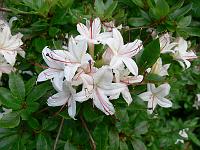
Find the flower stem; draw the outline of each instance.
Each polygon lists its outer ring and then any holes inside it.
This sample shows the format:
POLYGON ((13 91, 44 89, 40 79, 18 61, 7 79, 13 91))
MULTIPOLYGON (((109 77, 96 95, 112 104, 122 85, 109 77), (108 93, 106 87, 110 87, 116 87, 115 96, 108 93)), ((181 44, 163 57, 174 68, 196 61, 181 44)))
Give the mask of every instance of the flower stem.
POLYGON ((62 118, 58 132, 56 138, 54 145, 53 150, 56 150, 56 148, 60 134, 63 126, 64 120, 64 118, 62 118))
POLYGON ((92 149, 95 150, 96 150, 96 144, 87 126, 87 125, 82 116, 80 116, 80 118, 82 122, 83 127, 84 127, 88 134, 92 145, 92 149))
POLYGON ((89 52, 92 58, 94 59, 94 44, 93 43, 89 43, 89 52))

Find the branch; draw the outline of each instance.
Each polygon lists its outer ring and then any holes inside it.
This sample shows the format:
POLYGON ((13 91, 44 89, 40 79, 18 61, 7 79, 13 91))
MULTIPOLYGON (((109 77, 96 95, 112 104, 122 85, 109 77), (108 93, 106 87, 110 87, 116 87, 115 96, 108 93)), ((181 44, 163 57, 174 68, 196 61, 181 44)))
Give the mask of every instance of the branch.
POLYGON ((56 150, 56 145, 57 145, 60 134, 61 130, 63 126, 64 120, 64 118, 62 118, 58 132, 56 138, 54 145, 53 150, 56 150))
POLYGON ((11 9, 3 8, 0 7, 0 11, 7 12, 12 12, 12 10, 11 9))
POLYGON ((96 150, 96 145, 94 140, 87 126, 87 125, 82 116, 80 116, 80 118, 82 122, 82 124, 87 132, 89 136, 90 140, 92 144, 92 146, 93 148, 91 149, 96 150))

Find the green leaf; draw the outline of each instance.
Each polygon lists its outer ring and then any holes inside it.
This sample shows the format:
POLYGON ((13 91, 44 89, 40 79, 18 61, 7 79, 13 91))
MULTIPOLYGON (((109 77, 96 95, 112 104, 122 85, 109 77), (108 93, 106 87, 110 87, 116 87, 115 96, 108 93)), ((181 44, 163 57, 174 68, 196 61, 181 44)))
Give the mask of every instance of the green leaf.
POLYGON ((100 149, 105 149, 107 141, 108 141, 108 130, 107 126, 103 125, 104 124, 100 124, 95 127, 97 128, 95 128, 93 133, 94 139, 96 143, 97 149, 102 150, 100 149))
POLYGON ((142 8, 145 6, 142 0, 132 0, 133 3, 142 8))
POLYGON ((47 91, 51 88, 48 83, 42 83, 42 84, 35 86, 31 92, 29 94, 26 99, 29 103, 30 102, 36 101, 42 97, 42 96, 46 94, 47 91))
POLYGON ((141 121, 143 122, 139 122, 139 123, 135 125, 135 129, 134 129, 136 134, 140 135, 143 134, 147 133, 148 131, 148 122, 146 121, 141 121))
POLYGON ((58 121, 52 118, 48 119, 44 119, 42 123, 42 127, 44 130, 51 131, 57 128, 58 124, 58 121))
POLYGON ((67 141, 64 147, 64 150, 77 150, 77 148, 68 141, 67 141))
POLYGON ((33 40, 33 46, 34 46, 36 51, 41 53, 43 49, 47 44, 46 39, 42 37, 39 37, 33 40))
POLYGON ((169 7, 168 3, 164 0, 157 0, 156 3, 156 7, 152 8, 152 11, 157 19, 158 19, 165 16, 169 13, 169 7))
POLYGON ((169 15, 172 20, 176 19, 177 17, 181 17, 188 13, 192 8, 192 3, 189 4, 179 9, 177 9, 172 13, 169 15))
POLYGON ((165 78, 156 74, 153 74, 151 73, 146 76, 146 80, 150 81, 153 82, 151 81, 155 82, 164 81, 165 78))
POLYGON ((140 66, 142 71, 143 71, 148 68, 150 67, 156 62, 160 55, 160 48, 159 39, 155 39, 157 40, 154 40, 151 42, 146 46, 145 47, 143 52, 140 58, 139 62, 139 66, 140 66))
POLYGON ((196 135, 190 132, 188 134, 189 139, 193 141, 191 142, 193 142, 197 145, 200 146, 200 141, 196 136, 196 135))
POLYGON ((3 115, 2 119, 0 121, 0 127, 3 128, 13 128, 19 125, 20 121, 20 117, 18 112, 13 112, 3 115))
POLYGON ((195 36, 200 37, 200 28, 194 27, 184 27, 182 28, 177 28, 178 33, 179 32, 183 32, 186 33, 191 36, 195 36))
POLYGON ((43 134, 39 134, 37 138, 37 142, 36 146, 37 150, 48 150, 47 140, 43 134))
POLYGON ((27 120, 29 126, 34 129, 39 129, 40 127, 40 125, 37 119, 32 117, 27 120))
POLYGON ((88 106, 88 102, 87 105, 85 105, 84 104, 83 115, 87 122, 93 122, 99 119, 99 120, 103 119, 104 116, 103 116, 97 113, 99 112, 95 110, 92 106, 88 106))
POLYGON ((95 0, 94 7, 98 15, 101 16, 104 14, 104 8, 105 10, 104 2, 101 0, 95 0))
POLYGON ((128 147, 128 146, 125 141, 120 141, 120 150, 129 150, 128 147))
POLYGON ((58 33, 59 31, 60 33, 60 29, 59 29, 55 27, 50 27, 48 32, 50 37, 55 37, 58 33))
POLYGON ((105 18, 111 18, 114 10, 115 10, 118 4, 118 2, 116 1, 114 2, 112 2, 110 6, 105 10, 104 14, 105 18))
POLYGON ((187 16, 182 18, 181 18, 178 23, 178 26, 181 27, 186 27, 190 25, 192 17, 191 16, 187 16))
POLYGON ((131 141, 132 147, 133 145, 134 150, 146 150, 146 147, 142 141, 138 139, 133 139, 135 140, 131 141))
POLYGON ((23 81, 21 77, 17 74, 11 73, 9 76, 9 87, 12 93, 12 95, 22 101, 25 99, 25 86, 23 81))
POLYGON ((119 148, 119 135, 117 131, 113 129, 109 131, 109 150, 118 150, 119 148))
POLYGON ((145 25, 149 23, 146 19, 142 18, 131 17, 133 18, 129 18, 128 23, 132 26, 136 26, 137 27, 145 25))
POLYGON ((33 77, 32 78, 28 80, 25 84, 26 95, 30 94, 29 93, 33 88, 36 83, 36 79, 37 78, 33 77))
POLYGON ((0 101, 1 103, 9 108, 12 108, 13 110, 17 110, 21 108, 21 106, 20 101, 17 100, 13 98, 11 93, 8 89, 1 87, 0 88, 0 101))
POLYGON ((14 134, 16 135, 11 135, 4 138, 0 140, 0 149, 6 148, 7 150, 9 146, 10 146, 18 140, 19 136, 20 135, 14 134))

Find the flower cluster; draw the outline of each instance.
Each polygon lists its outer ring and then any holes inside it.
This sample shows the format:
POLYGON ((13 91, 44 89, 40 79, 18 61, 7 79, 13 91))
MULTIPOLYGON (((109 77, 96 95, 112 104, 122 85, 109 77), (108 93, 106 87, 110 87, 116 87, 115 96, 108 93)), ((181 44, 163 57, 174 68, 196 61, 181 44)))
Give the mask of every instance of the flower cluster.
POLYGON ((21 39, 23 35, 21 33, 15 34, 17 35, 12 36, 10 28, 7 22, 0 20, 0 78, 3 72, 4 73, 9 73, 14 70, 13 66, 14 66, 16 59, 17 53, 21 55, 23 57, 25 57, 25 53, 20 47, 23 43, 21 39))
POLYGON ((161 53, 170 53, 174 60, 178 61, 181 66, 185 69, 189 68, 191 66, 191 62, 190 64, 189 60, 195 59, 197 58, 196 54, 192 51, 187 51, 188 47, 189 47, 187 41, 180 37, 174 39, 170 34, 166 33, 159 38, 160 42, 161 53))
MULTIPOLYGON (((120 93, 128 105, 133 101, 128 87, 129 85, 138 84, 143 81, 143 75, 139 75, 137 65, 133 58, 135 56, 144 48, 141 40, 137 39, 135 41, 125 44, 122 36, 118 29, 112 24, 109 28, 105 23, 102 28, 100 19, 97 18, 93 20, 87 21, 85 25, 81 23, 77 24, 77 30, 80 34, 74 38, 70 36, 66 50, 52 50, 47 47, 43 48, 42 55, 44 60, 48 66, 47 69, 41 72, 38 77, 37 82, 45 81, 50 79, 54 88, 58 92, 49 98, 47 102, 49 106, 59 106, 66 105, 68 108, 68 112, 69 116, 75 119, 76 111, 76 102, 83 102, 88 100, 92 100, 95 106, 107 115, 114 115, 115 110, 111 100, 119 98, 120 93), (103 46, 104 52, 101 59, 96 59, 95 54, 95 45, 100 44, 103 46), (101 32, 103 27, 103 32, 101 32)), ((154 84, 148 82, 147 86, 148 91, 139 95, 141 99, 148 102, 148 112, 152 113, 157 104, 163 107, 172 107, 172 102, 164 97, 169 94, 170 89, 170 85, 166 83, 161 85, 156 88, 154 84)), ((165 33, 160 39, 161 53, 172 53, 174 59, 179 61, 182 66, 184 61, 189 68, 188 55, 193 58, 196 56, 193 52, 186 52, 187 48, 187 43, 181 38, 177 41, 172 43, 170 35, 165 33)), ((152 73, 162 76, 168 75, 167 70, 171 64, 162 65, 162 60, 160 57, 152 67, 146 71, 152 73)))

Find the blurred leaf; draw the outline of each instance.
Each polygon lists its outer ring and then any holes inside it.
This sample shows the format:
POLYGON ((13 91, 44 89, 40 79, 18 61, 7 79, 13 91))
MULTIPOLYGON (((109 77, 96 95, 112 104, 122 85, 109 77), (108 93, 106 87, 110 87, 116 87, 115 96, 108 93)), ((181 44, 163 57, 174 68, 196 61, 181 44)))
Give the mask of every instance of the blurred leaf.
POLYGON ((182 18, 181 18, 178 23, 178 26, 181 27, 186 27, 190 25, 192 17, 191 16, 187 16, 182 18))
POLYGON ((153 74, 151 73, 146 76, 146 80, 150 81, 153 82, 151 81, 155 82, 164 81, 165 78, 156 74, 153 74))
POLYGON ((148 122, 146 121, 141 121, 143 122, 139 122, 139 123, 135 125, 135 129, 134 129, 136 134, 141 135, 139 134, 144 134, 148 132, 148 122))
POLYGON ((147 149, 143 142, 142 141, 138 139, 135 139, 131 141, 132 145, 134 149, 135 150, 146 150, 147 149))
POLYGON ((52 118, 48 119, 44 119, 42 123, 42 127, 44 130, 51 131, 57 128, 58 124, 58 121, 52 118))
POLYGON ((39 129, 40 127, 40 125, 37 119, 32 117, 27 120, 29 126, 34 129, 39 129))
POLYGON ((0 88, 0 99, 1 103, 9 108, 12 108, 14 110, 20 109, 21 107, 20 101, 17 100, 13 98, 9 90, 5 88, 1 87, 0 88))
POLYGON ((120 141, 120 150, 129 150, 128 145, 127 146, 126 142, 122 141, 120 141))
POLYGON ((41 53, 44 47, 47 46, 47 42, 45 38, 41 37, 37 37, 39 38, 34 39, 32 43, 33 43, 33 47, 34 46, 36 51, 40 53, 41 53))
POLYGON ((16 74, 12 73, 9 75, 9 87, 11 91, 13 96, 17 98, 21 101, 23 101, 25 98, 25 87, 24 82, 20 76, 16 74))
POLYGON ((182 32, 186 33, 191 36, 195 36, 200 37, 200 28, 194 27, 183 27, 181 28, 177 28, 178 33, 179 32, 182 32))
POLYGON ((172 20, 178 18, 176 17, 181 17, 188 13, 192 8, 192 3, 189 4, 179 9, 176 9, 172 14, 171 12, 170 17, 172 20))
POLYGON ((132 0, 133 3, 142 8, 144 7, 144 4, 142 0, 132 0))
POLYGON ((200 146, 200 141, 196 136, 196 135, 190 132, 188 134, 189 139, 193 141, 191 142, 193 142, 197 145, 200 146))
POLYGON ((50 88, 51 90, 51 88, 48 83, 42 83, 42 84, 35 86, 31 92, 29 94, 26 99, 29 103, 30 102, 36 101, 46 94, 46 93, 50 88))
POLYGON ((64 147, 64 150, 77 150, 77 148, 68 141, 67 141, 64 147))
POLYGON ((108 141, 108 129, 106 125, 100 124, 95 127, 97 128, 95 128, 93 133, 94 139, 96 143, 97 149, 102 150, 100 149, 105 149, 107 141, 108 141))
POLYGON ((128 23, 132 26, 136 26, 137 27, 145 25, 149 23, 146 19, 142 18, 131 17, 133 18, 129 18, 128 23))
POLYGON ((118 150, 119 148, 119 135, 117 131, 113 129, 112 128, 109 132, 109 150, 118 150))
POLYGON ((19 139, 19 135, 15 134, 13 135, 11 135, 4 138, 0 140, 0 149, 4 150, 2 149, 4 148, 8 149, 8 147, 12 145, 14 143, 19 139))
POLYGON ((43 134, 39 134, 37 138, 37 145, 36 146, 37 150, 48 150, 47 140, 46 139, 44 135, 43 134))
POLYGON ((20 117, 18 112, 13 112, 3 115, 2 119, 0 119, 0 127, 3 128, 13 128, 19 125, 20 121, 20 117))

